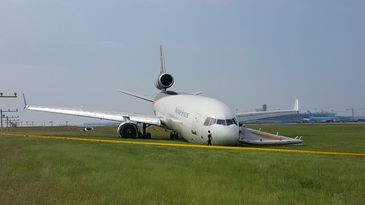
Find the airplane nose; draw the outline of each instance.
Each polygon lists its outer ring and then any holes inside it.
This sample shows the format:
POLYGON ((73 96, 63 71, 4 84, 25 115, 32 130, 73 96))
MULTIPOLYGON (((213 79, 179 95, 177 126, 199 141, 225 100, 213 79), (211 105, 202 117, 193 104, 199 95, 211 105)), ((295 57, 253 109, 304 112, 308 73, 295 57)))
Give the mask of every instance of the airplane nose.
POLYGON ((238 143, 239 137, 239 127, 237 126, 235 126, 231 125, 233 126, 217 127, 216 128, 211 130, 212 138, 212 144, 221 145, 235 145, 238 143))

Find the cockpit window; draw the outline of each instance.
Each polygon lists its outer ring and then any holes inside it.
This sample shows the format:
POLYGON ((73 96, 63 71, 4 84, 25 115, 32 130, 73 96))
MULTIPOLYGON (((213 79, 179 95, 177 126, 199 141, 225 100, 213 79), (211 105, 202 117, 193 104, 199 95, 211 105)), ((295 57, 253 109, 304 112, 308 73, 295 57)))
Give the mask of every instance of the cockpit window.
POLYGON ((232 119, 228 119, 227 121, 226 119, 226 123, 229 127, 229 125, 235 124, 233 120, 232 119))
POLYGON ((233 120, 234 124, 238 125, 235 118, 231 119, 233 120))
POLYGON ((211 118, 207 117, 209 118, 206 118, 205 123, 204 121, 204 126, 208 126, 211 118))
POLYGON ((204 123, 204 126, 210 126, 216 124, 225 126, 229 126, 233 124, 237 125, 237 123, 235 119, 234 118, 232 119, 216 119, 212 117, 208 117, 208 119, 207 117, 204 123))
POLYGON ((215 124, 216 124, 217 120, 214 118, 209 117, 205 120, 204 125, 205 126, 209 126, 215 124))
POLYGON ((218 119, 217 122, 217 124, 222 125, 226 125, 226 120, 218 119))
POLYGON ((211 118, 210 123, 209 125, 213 125, 217 123, 217 120, 215 118, 211 118))

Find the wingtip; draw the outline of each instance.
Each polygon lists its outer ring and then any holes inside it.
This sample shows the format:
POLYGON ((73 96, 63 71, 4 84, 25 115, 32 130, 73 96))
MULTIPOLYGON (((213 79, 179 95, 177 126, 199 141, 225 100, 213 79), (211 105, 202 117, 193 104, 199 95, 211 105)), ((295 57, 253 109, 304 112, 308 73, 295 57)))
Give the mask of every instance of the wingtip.
POLYGON ((21 95, 23 95, 24 107, 24 109, 26 109, 30 106, 28 106, 26 98, 24 93, 21 95))
POLYGON ((294 108, 295 111, 299 111, 299 99, 295 99, 294 108))

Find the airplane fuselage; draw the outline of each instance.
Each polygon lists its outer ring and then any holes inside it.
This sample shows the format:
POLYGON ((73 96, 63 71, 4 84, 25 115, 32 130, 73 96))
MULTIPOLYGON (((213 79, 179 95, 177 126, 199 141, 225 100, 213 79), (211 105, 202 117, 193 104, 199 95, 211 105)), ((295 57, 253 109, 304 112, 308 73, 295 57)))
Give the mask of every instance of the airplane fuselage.
POLYGON ((202 96, 183 94, 177 95, 163 95, 157 96, 153 106, 154 111, 156 116, 160 118, 164 126, 176 132, 182 137, 189 142, 199 144, 207 144, 208 140, 208 130, 211 134, 211 140, 213 145, 236 145, 239 141, 239 126, 235 117, 235 115, 227 105, 218 100, 202 96))
POLYGON ((121 123, 117 129, 118 136, 124 138, 151 138, 151 134, 146 132, 145 128, 149 125, 160 126, 171 130, 175 132, 170 138, 176 138, 176 133, 190 143, 214 145, 236 145, 241 143, 273 145, 274 144, 295 144, 304 142, 301 138, 291 139, 287 137, 265 133, 260 131, 257 135, 245 128, 240 128, 236 116, 241 118, 245 117, 252 120, 267 117, 271 117, 297 113, 299 109, 298 99, 295 102, 294 109, 290 110, 273 111, 242 113, 235 114, 227 105, 220 101, 215 99, 201 96, 196 93, 194 94, 177 93, 168 89, 174 84, 174 77, 170 74, 166 73, 165 64, 162 46, 160 46, 160 54, 161 66, 160 73, 155 83, 155 87, 161 92, 154 98, 141 95, 132 92, 119 90, 123 93, 153 103, 153 110, 156 116, 151 116, 135 114, 120 113, 94 112, 63 108, 57 108, 38 106, 28 106, 24 94, 23 94, 25 109, 30 110, 93 118, 116 121, 121 123), (142 134, 138 127, 139 123, 143 124, 142 134), (268 140, 262 139, 266 136, 268 140))

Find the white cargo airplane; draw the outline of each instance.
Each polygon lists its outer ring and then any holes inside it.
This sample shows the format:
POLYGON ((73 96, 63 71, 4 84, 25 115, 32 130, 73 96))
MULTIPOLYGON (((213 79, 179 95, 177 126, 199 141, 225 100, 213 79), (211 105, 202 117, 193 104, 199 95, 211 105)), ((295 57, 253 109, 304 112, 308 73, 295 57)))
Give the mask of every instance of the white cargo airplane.
POLYGON ((125 91, 120 92, 152 103, 155 116, 150 116, 133 114, 97 112, 60 108, 56 108, 28 105, 24 96, 25 109, 30 110, 94 118, 121 122, 117 130, 119 137, 126 138, 151 138, 150 133, 146 133, 146 126, 153 125, 168 129, 172 131, 170 138, 175 139, 180 136, 190 143, 203 144, 207 144, 208 140, 208 133, 212 145, 238 145, 244 143, 259 145, 290 144, 295 144, 302 143, 303 139, 295 138, 295 139, 263 132, 246 128, 239 126, 246 120, 252 120, 277 116, 290 115, 298 113, 298 100, 295 101, 294 109, 288 110, 268 111, 244 113, 235 113, 224 103, 216 99, 200 96, 200 93, 181 93, 168 90, 174 83, 174 77, 166 72, 163 50, 161 45, 160 50, 161 67, 159 76, 155 84, 156 88, 161 91, 153 98, 125 91), (138 125, 142 125, 142 133, 141 133, 138 125), (245 120, 238 121, 241 118, 245 120))

